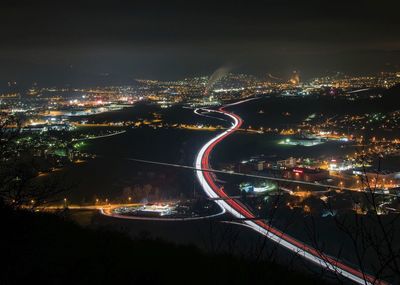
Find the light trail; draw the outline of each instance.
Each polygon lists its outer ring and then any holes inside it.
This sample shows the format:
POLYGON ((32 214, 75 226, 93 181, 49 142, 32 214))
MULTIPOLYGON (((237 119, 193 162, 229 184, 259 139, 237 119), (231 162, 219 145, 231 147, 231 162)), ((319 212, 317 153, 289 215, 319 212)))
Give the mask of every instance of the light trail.
MULTIPOLYGON (((122 219, 135 220, 158 221, 192 221, 208 219, 213 218, 224 215, 227 212, 222 208, 220 212, 214 214, 203 216, 192 217, 170 218, 167 217, 163 218, 152 217, 136 216, 131 216, 119 214, 115 213, 114 210, 123 207, 136 207, 143 206, 146 204, 138 203, 130 203, 126 204, 122 203, 120 204, 98 205, 89 205, 85 206, 77 205, 68 205, 67 208, 71 210, 98 210, 103 215, 110 217, 122 219)), ((37 207, 37 209, 43 210, 59 210, 64 209, 67 207, 63 205, 61 206, 47 206, 37 207)))
POLYGON ((349 94, 362 92, 370 90, 372 88, 363 88, 365 89, 360 89, 347 92, 349 94))
MULTIPOLYGON (((225 111, 223 106, 218 110, 210 110, 210 112, 215 112, 226 116, 232 119, 233 125, 229 128, 206 143, 200 150, 197 155, 195 163, 196 172, 199 182, 203 189, 210 198, 228 198, 214 201, 220 206, 235 217, 244 220, 243 224, 248 227, 312 262, 320 266, 347 278, 359 284, 387 284, 387 283, 350 266, 346 265, 335 258, 329 256, 273 227, 263 220, 251 220, 257 218, 243 204, 235 200, 229 198, 223 189, 217 186, 213 177, 210 171, 203 171, 210 169, 209 158, 214 147, 225 138, 239 129, 243 122, 240 117, 232 113, 225 111)), ((235 103, 240 104, 241 102, 235 103)))
MULTIPOLYGON (((201 116, 213 119, 216 119, 226 122, 228 121, 225 119, 220 118, 207 115, 204 114, 199 111, 204 110, 203 108, 196 108, 195 110, 194 108, 194 113, 200 116, 201 116)), ((207 112, 209 112, 208 109, 207 112)))
POLYGON ((114 209, 106 208, 100 208, 100 213, 103 215, 115 218, 130 220, 134 220, 155 221, 160 221, 171 222, 176 221, 174 222, 180 221, 178 222, 187 221, 192 221, 203 220, 217 217, 225 214, 226 210, 222 208, 221 212, 214 214, 205 216, 193 217, 171 218, 166 217, 166 218, 149 217, 139 216, 133 216, 117 214, 118 213, 113 212, 114 209))
MULTIPOLYGON (((72 204, 68 204, 67 208, 73 210, 100 210, 104 208, 104 209, 121 207, 126 207, 141 206, 144 204, 136 203, 116 203, 118 204, 98 205, 85 205, 87 206, 72 204)), ((57 210, 64 209, 67 207, 64 205, 47 205, 43 206, 40 206, 35 208, 42 210, 57 210)))

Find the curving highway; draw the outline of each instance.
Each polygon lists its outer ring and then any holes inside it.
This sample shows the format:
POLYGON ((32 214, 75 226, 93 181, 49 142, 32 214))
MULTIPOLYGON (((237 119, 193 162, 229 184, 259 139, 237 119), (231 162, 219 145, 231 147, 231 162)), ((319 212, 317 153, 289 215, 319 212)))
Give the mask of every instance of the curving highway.
POLYGON ((152 217, 136 216, 132 216, 120 214, 115 213, 112 208, 100 208, 100 213, 103 215, 115 218, 128 220, 132 220, 153 221, 158 221, 173 222, 192 221, 203 220, 217 217, 225 214, 226 211, 223 207, 220 212, 215 214, 204 216, 192 217, 170 218, 166 217, 164 218, 152 217))
POLYGON ((345 277, 359 284, 387 284, 386 282, 378 280, 373 276, 364 273, 357 269, 347 265, 336 259, 327 255, 273 227, 263 220, 257 220, 256 217, 248 208, 238 201, 234 200, 227 195, 222 188, 217 185, 215 176, 209 171, 202 171, 211 169, 209 159, 211 153, 214 147, 224 139, 240 128, 243 122, 241 118, 233 113, 226 111, 225 107, 242 103, 249 100, 247 100, 228 105, 217 110, 207 109, 206 111, 210 113, 212 112, 221 114, 229 117, 232 121, 232 126, 207 142, 200 150, 197 155, 195 163, 196 173, 198 179, 203 189, 209 197, 214 199, 219 206, 237 218, 244 219, 243 225, 254 230, 284 247, 312 262, 337 274, 345 277))

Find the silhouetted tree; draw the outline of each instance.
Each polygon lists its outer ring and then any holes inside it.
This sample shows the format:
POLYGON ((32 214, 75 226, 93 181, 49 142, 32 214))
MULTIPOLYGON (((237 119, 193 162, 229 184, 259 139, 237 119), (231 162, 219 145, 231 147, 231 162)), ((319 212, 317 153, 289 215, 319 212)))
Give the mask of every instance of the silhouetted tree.
POLYGON ((25 207, 34 208, 61 198, 56 195, 65 191, 69 188, 65 183, 61 183, 60 179, 52 177, 45 180, 36 181, 35 179, 38 175, 38 171, 35 169, 30 148, 22 151, 25 153, 22 155, 20 150, 15 150, 16 141, 19 137, 21 133, 21 121, 17 116, 5 114, 0 114, 0 200, 2 205, 7 205, 16 208, 25 207))

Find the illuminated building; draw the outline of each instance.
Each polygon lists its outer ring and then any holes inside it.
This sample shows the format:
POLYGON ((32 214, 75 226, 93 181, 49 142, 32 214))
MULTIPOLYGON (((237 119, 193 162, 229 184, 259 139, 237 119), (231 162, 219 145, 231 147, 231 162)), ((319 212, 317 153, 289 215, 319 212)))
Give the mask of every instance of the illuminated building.
POLYGON ((148 215, 153 216, 153 215, 158 216, 163 216, 170 215, 172 214, 174 209, 176 207, 168 204, 148 204, 139 208, 136 212, 138 214, 148 215))
POLYGON ((298 167, 286 170, 283 171, 283 177, 289 179, 300 180, 309 182, 323 180, 329 178, 329 172, 325 170, 309 168, 299 167, 298 167))
POLYGON ((240 189, 243 193, 243 191, 247 193, 262 193, 276 189, 276 185, 274 183, 268 182, 264 182, 256 184, 248 183, 241 183, 239 186, 240 189))

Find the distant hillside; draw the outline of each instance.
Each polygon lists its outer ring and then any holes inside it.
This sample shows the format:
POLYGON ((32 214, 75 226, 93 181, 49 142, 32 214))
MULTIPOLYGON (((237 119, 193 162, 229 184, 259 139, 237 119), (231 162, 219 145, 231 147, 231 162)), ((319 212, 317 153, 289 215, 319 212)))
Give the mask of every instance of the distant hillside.
MULTIPOLYGON (((318 106, 321 112, 336 114, 340 114, 365 113, 388 112, 394 111, 400 109, 400 85, 397 85, 389 89, 378 88, 364 91, 357 94, 353 94, 349 97, 337 96, 339 97, 323 96, 318 100, 319 101, 314 103, 314 106, 318 106), (353 98, 357 98, 353 101, 348 99, 353 98)), ((311 104, 313 103, 309 102, 307 103, 311 104)))
POLYGON ((322 282, 304 274, 288 270, 284 267, 269 263, 245 261, 231 256, 221 255, 208 255, 193 247, 183 246, 178 246, 158 240, 132 240, 121 234, 113 232, 85 229, 71 222, 66 221, 54 215, 44 214, 35 214, 27 212, 16 212, 0 209, 2 231, 0 247, 2 259, 5 263, 2 267, 0 278, 0 284, 159 284, 324 284, 322 282))
POLYGON ((400 84, 397 85, 383 92, 382 103, 383 108, 386 110, 390 111, 399 110, 400 108, 400 84))
POLYGON ((348 113, 363 113, 388 112, 395 111, 400 109, 400 85, 397 85, 389 89, 373 89, 365 91, 353 96, 359 96, 355 101, 350 101, 342 97, 338 97, 334 99, 327 97, 322 98, 322 110, 328 110, 332 112, 336 112, 337 114, 348 113))

